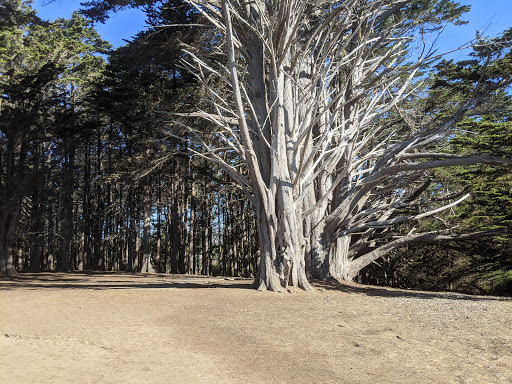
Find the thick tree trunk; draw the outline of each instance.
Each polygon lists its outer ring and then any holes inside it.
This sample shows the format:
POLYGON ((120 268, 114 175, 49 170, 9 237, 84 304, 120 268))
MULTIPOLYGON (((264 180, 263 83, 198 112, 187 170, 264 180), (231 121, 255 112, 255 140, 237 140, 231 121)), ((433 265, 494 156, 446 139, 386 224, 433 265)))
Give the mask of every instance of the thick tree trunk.
POLYGON ((349 258, 349 251, 351 238, 349 234, 338 238, 333 242, 332 247, 330 254, 330 266, 329 270, 331 276, 337 280, 342 281, 351 281, 357 275, 357 271, 355 274, 351 267, 351 261, 349 258))
POLYGON ((306 243, 302 235, 302 227, 299 220, 290 206, 282 204, 286 196, 286 191, 278 200, 278 208, 282 208, 278 212, 277 229, 272 214, 262 209, 260 205, 256 207, 260 252, 260 266, 255 282, 258 289, 263 290, 281 291, 289 285, 307 290, 313 290, 307 279, 306 272, 305 257, 306 243))
POLYGON ((278 271, 280 262, 277 257, 277 254, 274 243, 275 239, 273 228, 268 221, 266 216, 266 212, 262 212, 261 207, 256 207, 257 211, 257 220, 260 249, 260 263, 258 272, 255 279, 255 287, 259 290, 269 290, 279 292, 283 291, 283 289, 278 271))

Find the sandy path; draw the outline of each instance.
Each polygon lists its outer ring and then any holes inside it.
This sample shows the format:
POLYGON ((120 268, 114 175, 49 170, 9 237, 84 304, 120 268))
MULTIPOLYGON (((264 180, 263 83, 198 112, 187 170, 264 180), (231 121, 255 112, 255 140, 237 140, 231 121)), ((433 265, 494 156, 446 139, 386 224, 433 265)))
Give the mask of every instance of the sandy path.
POLYGON ((345 383, 512 383, 512 300, 455 295, 419 293, 355 286, 334 287, 325 285, 314 293, 295 291, 286 294, 264 293, 248 289, 248 282, 209 278, 179 277, 164 275, 82 274, 77 275, 44 274, 22 276, 13 280, 0 280, 0 383, 11 383, 345 383))

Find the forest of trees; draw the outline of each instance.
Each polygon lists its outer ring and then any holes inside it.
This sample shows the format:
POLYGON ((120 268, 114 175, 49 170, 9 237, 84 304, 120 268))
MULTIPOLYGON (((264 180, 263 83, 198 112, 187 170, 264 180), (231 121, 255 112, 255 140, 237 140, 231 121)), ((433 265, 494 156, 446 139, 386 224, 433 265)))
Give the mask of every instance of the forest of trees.
POLYGON ((492 38, 475 37, 470 58, 460 62, 442 60, 427 42, 448 23, 460 23, 468 8, 450 0, 253 1, 250 5, 240 1, 128 0, 89 1, 69 19, 40 20, 28 0, 1 0, 0 11, 0 275, 46 271, 112 271, 178 273, 254 277, 256 288, 278 290, 291 285, 310 290, 310 278, 348 280, 407 288, 512 294, 512 101, 509 94, 512 75, 512 29, 492 38), (115 51, 94 29, 93 22, 104 21, 111 13, 129 6, 145 10, 149 28, 115 51))

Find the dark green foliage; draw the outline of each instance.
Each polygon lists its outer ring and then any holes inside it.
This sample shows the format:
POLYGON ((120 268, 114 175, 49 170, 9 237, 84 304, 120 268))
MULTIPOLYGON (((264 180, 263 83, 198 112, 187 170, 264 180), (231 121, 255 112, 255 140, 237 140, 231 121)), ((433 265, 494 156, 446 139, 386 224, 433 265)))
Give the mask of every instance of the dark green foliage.
MULTIPOLYGON (((148 18, 155 27, 138 34, 134 41, 110 53, 108 65, 99 53, 107 53, 110 46, 100 39, 88 20, 76 13, 68 20, 40 21, 27 3, 12 0, 0 26, 0 88, 3 94, 0 109, 1 148, 0 197, 0 240, 7 239, 13 252, 5 259, 15 261, 7 270, 4 261, 5 242, 1 243, 2 275, 20 271, 61 270, 116 270, 139 271, 149 249, 152 264, 158 272, 251 275, 256 271, 255 220, 247 203, 217 167, 191 155, 190 149, 199 149, 183 130, 169 123, 173 112, 189 112, 202 104, 202 91, 192 74, 180 67, 183 43, 202 49, 208 31, 186 26, 196 20, 198 15, 179 1, 170 2, 161 10, 158 5, 146 8, 148 18), (172 28, 162 27, 171 23, 181 24, 172 28)), ((212 129, 199 118, 195 124, 212 129)), ((138 5, 132 2, 121 5, 138 5)))
POLYGON ((401 22, 406 24, 421 26, 424 32, 432 32, 440 29, 443 24, 447 22, 455 23, 457 25, 468 23, 459 19, 464 13, 469 11, 470 7, 451 0, 434 1, 426 0, 414 0, 401 9, 392 13, 389 18, 388 23, 394 23, 401 22))
MULTIPOLYGON (((471 200, 460 205, 454 214, 449 217, 450 221, 461 231, 495 231, 503 233, 503 236, 496 236, 486 241, 470 242, 458 245, 457 257, 465 259, 469 273, 480 279, 473 284, 483 286, 482 290, 493 293, 497 292, 512 295, 512 291, 503 291, 507 285, 511 288, 512 257, 510 251, 512 244, 512 173, 508 170, 490 166, 480 165, 465 168, 457 167, 437 171, 435 177, 452 188, 464 188, 472 192, 471 200)), ((478 120, 469 118, 460 124, 461 133, 450 140, 449 147, 454 153, 487 153, 499 156, 512 157, 512 123, 508 119, 496 119, 491 115, 478 120)), ((508 99, 508 106, 512 105, 508 99)))
MULTIPOLYGON (((73 171, 76 142, 85 125, 85 96, 93 83, 100 76, 104 61, 98 54, 109 47, 92 27, 90 22, 75 12, 69 20, 59 19, 53 22, 43 21, 36 17, 28 2, 11 0, 3 3, 2 11, 5 17, 0 27, 0 39, 2 43, 0 53, 0 87, 2 96, 0 119, 1 134, 0 213, 2 217, 0 229, 2 247, 11 247, 14 242, 24 245, 30 255, 30 263, 26 262, 19 267, 39 271, 42 265, 44 222, 43 217, 48 211, 55 212, 51 206, 58 200, 63 206, 60 219, 52 218, 67 223, 72 220, 73 171)), ((69 244, 71 233, 70 224, 57 229, 52 228, 53 236, 61 236, 65 244, 69 244)), ((68 255, 64 251, 70 248, 62 246, 64 258, 59 259, 58 268, 68 270, 68 255)), ((2 267, 1 273, 11 273, 2 267)))
POLYGON ((511 277, 512 254, 510 250, 510 240, 496 238, 492 240, 477 241, 473 240, 462 243, 445 243, 434 246, 430 245, 408 245, 396 251, 377 265, 371 266, 361 277, 361 282, 380 285, 387 285, 401 288, 437 291, 446 291, 450 290, 474 294, 487 294, 511 296, 512 292, 511 277))
POLYGON ((81 6, 84 7, 81 11, 83 15, 90 19, 102 22, 106 21, 110 17, 109 13, 118 11, 127 8, 132 8, 141 7, 154 4, 160 2, 156 0, 93 0, 91 1, 81 2, 81 6))
MULTIPOLYGON (((420 232, 453 230, 458 233, 468 233, 481 231, 497 233, 491 237, 455 243, 445 243, 434 246, 410 245, 396 252, 382 263, 382 269, 371 267, 367 272, 370 281, 412 288, 443 290, 456 290, 468 292, 512 295, 512 238, 512 175, 509 169, 485 165, 471 165, 473 166, 440 168, 429 172, 430 184, 429 194, 432 201, 445 200, 451 196, 452 201, 467 192, 471 192, 471 197, 443 215, 421 220, 416 226, 420 232)), ((443 61, 435 67, 437 71, 433 76, 429 96, 425 101, 426 110, 440 120, 450 117, 459 103, 486 89, 492 89, 498 81, 511 76, 512 64, 510 56, 501 55, 501 49, 511 43, 505 36, 510 35, 510 29, 502 37, 490 40, 490 45, 475 47, 474 59, 460 62, 443 61), (491 65, 482 57, 489 52, 489 48, 494 50, 492 54, 496 59, 491 65)), ((432 151, 464 155, 482 154, 512 158, 512 100, 505 90, 497 90, 478 104, 437 147, 432 147, 432 151)))

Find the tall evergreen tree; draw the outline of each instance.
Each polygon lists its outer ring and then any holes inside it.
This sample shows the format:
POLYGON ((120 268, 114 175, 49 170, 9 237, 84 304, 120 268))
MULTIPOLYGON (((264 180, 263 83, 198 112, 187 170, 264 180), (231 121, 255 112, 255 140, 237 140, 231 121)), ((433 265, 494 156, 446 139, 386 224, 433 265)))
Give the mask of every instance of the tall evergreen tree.
POLYGON ((41 23, 27 1, 10 0, 5 2, 1 8, 2 16, 0 20, 0 88, 1 92, 0 107, 1 150, 0 195, 0 275, 8 275, 16 273, 11 253, 11 247, 15 239, 15 234, 21 209, 22 197, 27 194, 27 185, 23 182, 28 179, 27 170, 27 160, 31 138, 38 135, 33 128, 33 122, 38 120, 38 110, 42 101, 40 95, 46 91, 49 80, 47 74, 55 72, 51 66, 46 66, 37 58, 37 50, 41 48, 37 42, 33 42, 29 37, 33 25, 41 23))
POLYGON ((0 52, 2 99, 1 125, 3 137, 2 145, 5 149, 2 153, 2 192, 1 211, 4 219, 0 230, 2 241, 1 274, 13 274, 12 258, 8 251, 12 245, 19 216, 22 212, 22 203, 26 206, 25 212, 30 211, 34 222, 30 230, 34 236, 30 242, 31 263, 30 268, 37 272, 41 265, 42 248, 40 244, 43 230, 41 212, 48 199, 47 183, 42 177, 44 158, 60 156, 59 164, 63 165, 59 200, 63 201, 63 219, 65 223, 61 234, 63 241, 59 267, 64 270, 69 270, 69 248, 72 236, 73 186, 74 161, 78 132, 83 125, 80 117, 83 112, 82 96, 101 71, 103 59, 95 54, 108 46, 86 20, 75 12, 70 20, 59 19, 53 22, 40 21, 29 3, 12 0, 6 3, 7 16, 1 26, 0 38, 6 42, 5 49, 0 52))

